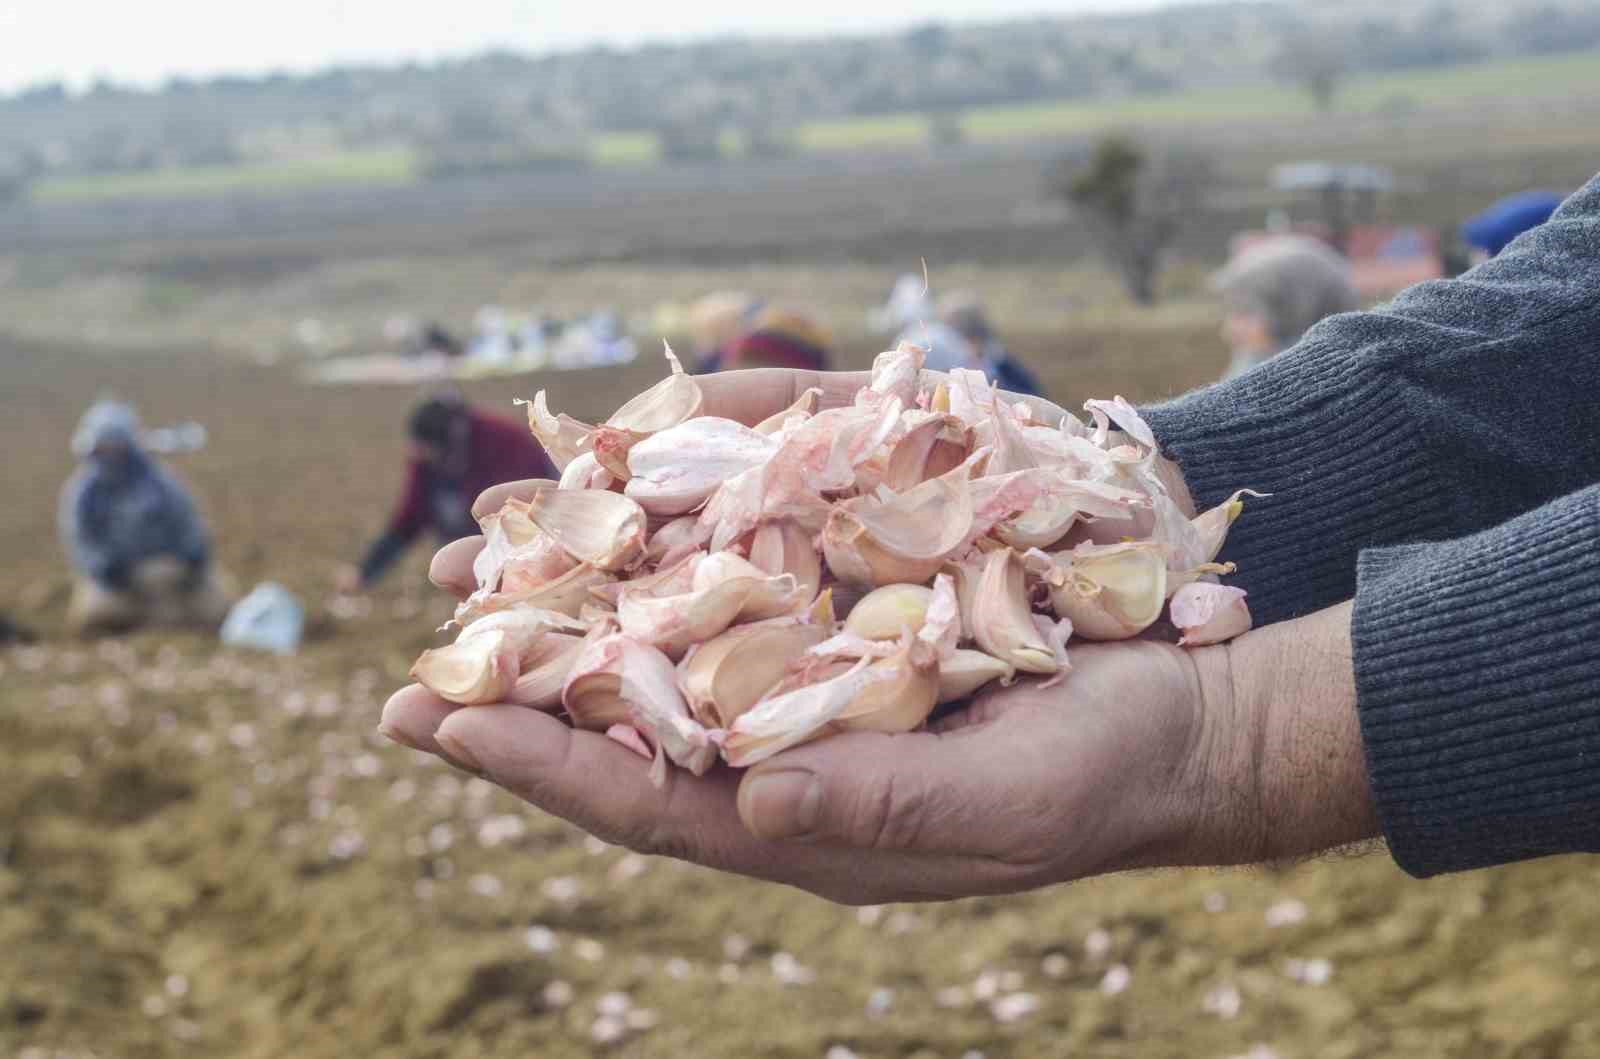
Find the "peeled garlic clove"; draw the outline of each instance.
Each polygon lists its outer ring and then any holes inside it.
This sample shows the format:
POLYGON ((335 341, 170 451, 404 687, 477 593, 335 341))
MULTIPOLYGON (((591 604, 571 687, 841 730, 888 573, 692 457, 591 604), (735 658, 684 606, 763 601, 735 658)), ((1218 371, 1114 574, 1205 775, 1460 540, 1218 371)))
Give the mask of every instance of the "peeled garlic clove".
MULTIPOLYGON (((602 570, 619 571, 636 562, 643 553, 647 526, 646 513, 633 500, 612 491, 541 489, 522 507, 528 518, 575 558, 602 570)), ((519 501, 509 501, 508 506, 518 505, 519 501)))
POLYGON ((827 626, 781 620, 736 626, 694 648, 679 665, 679 682, 694 718, 709 728, 727 728, 784 678, 790 666, 827 636, 827 626))
POLYGON ((558 484, 561 489, 610 489, 615 479, 612 474, 601 466, 593 451, 586 451, 578 454, 563 470, 558 484))
POLYGON ((640 440, 627 451, 627 486, 624 493, 638 502, 647 512, 657 515, 679 515, 700 507, 724 482, 771 459, 781 443, 732 420, 714 417, 698 417, 640 440))
POLYGON ((810 534, 792 520, 785 519, 763 523, 754 531, 749 552, 750 563, 770 575, 791 574, 801 588, 814 596, 820 587, 822 571, 821 558, 810 534))
POLYGON ((1082 545, 1069 554, 1055 557, 1066 562, 1044 578, 1050 586, 1052 607, 1057 616, 1071 620, 1075 634, 1088 640, 1107 641, 1133 638, 1159 619, 1166 597, 1168 575, 1166 557, 1160 546, 1145 541, 1106 546, 1082 545))
POLYGON ((822 538, 827 565, 840 579, 859 584, 879 585, 926 582, 967 537, 974 515, 971 487, 962 467, 884 502, 868 496, 837 503, 823 531, 822 538))
POLYGON ((591 448, 594 427, 563 414, 554 416, 549 410, 545 391, 539 390, 531 402, 519 401, 515 403, 526 405, 530 429, 558 469, 565 469, 577 456, 591 448))
POLYGON ((423 652, 411 668, 410 676, 446 700, 463 706, 497 702, 510 691, 519 676, 518 651, 504 632, 494 632, 423 652))
POLYGON ((1005 683, 1015 677, 1015 667, 981 651, 958 649, 939 665, 939 680, 938 705, 968 698, 990 681, 998 679, 1005 683))
POLYGON ((981 575, 971 598, 970 623, 973 637, 983 650, 1024 672, 1039 674, 1055 674, 1060 668, 1056 652, 1035 626, 1028 599, 1024 568, 1018 555, 1009 549, 992 551, 985 557, 981 575))
POLYGON ((922 628, 933 593, 930 588, 913 584, 893 584, 878 588, 864 596, 851 611, 844 625, 844 633, 870 640, 898 640, 907 629, 914 634, 922 628))
POLYGON ((1219 643, 1249 631, 1253 622, 1245 601, 1246 591, 1234 587, 1201 582, 1185 585, 1171 599, 1170 614, 1173 624, 1183 633, 1179 646, 1197 646, 1219 643))
POLYGON ((539 709, 555 709, 561 706, 562 692, 568 675, 584 642, 582 637, 564 633, 550 633, 541 639, 538 653, 524 660, 521 673, 502 701, 510 704, 539 709))
POLYGON ((777 434, 792 419, 797 417, 801 420, 807 419, 816 413, 822 393, 821 388, 808 388, 790 407, 763 420, 753 428, 756 432, 765 435, 777 434))

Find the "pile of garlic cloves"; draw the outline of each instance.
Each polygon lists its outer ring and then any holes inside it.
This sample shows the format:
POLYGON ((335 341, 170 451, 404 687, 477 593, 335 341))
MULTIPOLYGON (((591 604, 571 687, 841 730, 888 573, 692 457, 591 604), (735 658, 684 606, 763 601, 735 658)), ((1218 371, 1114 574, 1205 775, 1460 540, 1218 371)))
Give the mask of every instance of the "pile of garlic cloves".
POLYGON ((1251 627, 1243 591, 1217 583, 1233 567, 1214 562, 1246 491, 1191 519, 1170 495, 1175 473, 1136 410, 1120 398, 1086 403, 1092 421, 1042 422, 1027 403, 1009 403, 976 371, 958 370, 924 386, 922 349, 905 344, 876 358, 869 384, 845 407, 821 409, 818 389, 754 426, 705 415, 702 389, 667 349, 671 374, 596 426, 550 412, 543 390, 528 405, 529 425, 563 474, 480 519, 486 543, 474 566, 478 589, 456 609, 456 642, 422 653, 411 673, 438 695, 463 707, 501 702, 563 713, 576 727, 603 732, 654 761, 651 777, 663 783, 669 762, 701 775, 719 759, 741 767, 822 735, 855 729, 901 732, 920 727, 937 707, 1026 673, 1059 682, 1068 672, 1068 641, 1136 638, 1167 618, 1186 646, 1221 642, 1251 627))

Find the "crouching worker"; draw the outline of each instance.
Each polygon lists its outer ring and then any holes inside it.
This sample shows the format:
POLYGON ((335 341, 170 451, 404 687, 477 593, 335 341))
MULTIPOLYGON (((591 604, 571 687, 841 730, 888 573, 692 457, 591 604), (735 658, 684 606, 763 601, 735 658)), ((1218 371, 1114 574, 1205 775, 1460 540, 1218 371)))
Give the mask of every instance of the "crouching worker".
POLYGON ((453 393, 426 399, 413 409, 407 426, 412 449, 403 492, 386 528, 370 546, 359 566, 347 566, 338 573, 338 588, 345 593, 369 589, 407 550, 418 537, 430 529, 441 544, 480 532, 471 510, 474 499, 490 486, 529 478, 558 479, 560 474, 525 425, 475 410, 453 393))
POLYGON ((141 446, 138 414, 126 404, 102 400, 85 413, 72 440, 72 450, 82 463, 63 488, 59 516, 61 533, 76 574, 68 615, 69 629, 81 635, 124 630, 142 624, 216 626, 231 603, 213 565, 208 532, 187 489, 141 446))

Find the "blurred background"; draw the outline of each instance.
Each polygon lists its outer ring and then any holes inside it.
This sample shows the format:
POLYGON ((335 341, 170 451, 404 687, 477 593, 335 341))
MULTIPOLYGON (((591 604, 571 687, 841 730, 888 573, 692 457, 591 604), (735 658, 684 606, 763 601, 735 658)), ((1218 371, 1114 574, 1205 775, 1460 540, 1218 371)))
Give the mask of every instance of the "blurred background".
POLYGON ((862 367, 902 329, 954 326, 976 361, 1022 365, 1057 403, 1172 396, 1248 363, 1252 318, 1224 269, 1260 244, 1298 233, 1330 251, 1363 305, 1499 250, 1467 221, 1511 194, 1560 197, 1600 170, 1600 6, 1576 0, 1148 4, 943 2, 895 9, 817 2, 787 13, 695 0, 649 12, 501 0, 458 0, 447 9, 287 0, 254 11, 175 0, 122 5, 11 0, 0 22, 0 541, 0 1054, 31 1059, 179 1056, 766 1056, 802 1059, 1002 1059, 1038 1056, 1572 1056, 1600 1054, 1600 923, 1591 861, 1556 859, 1420 884, 1379 855, 1264 871, 1122 876, 1016 898, 856 910, 608 847, 373 733, 380 706, 451 609, 425 581, 427 545, 371 563, 406 481, 409 410, 447 385, 493 417, 544 387, 555 409, 594 420, 660 376, 662 338, 703 366, 759 360, 753 329, 837 367, 862 367), (275 582, 302 619, 279 655, 172 628, 79 639, 81 580, 56 534, 78 416, 106 395, 138 407, 153 457, 186 485, 209 530, 208 562, 234 592, 275 582))

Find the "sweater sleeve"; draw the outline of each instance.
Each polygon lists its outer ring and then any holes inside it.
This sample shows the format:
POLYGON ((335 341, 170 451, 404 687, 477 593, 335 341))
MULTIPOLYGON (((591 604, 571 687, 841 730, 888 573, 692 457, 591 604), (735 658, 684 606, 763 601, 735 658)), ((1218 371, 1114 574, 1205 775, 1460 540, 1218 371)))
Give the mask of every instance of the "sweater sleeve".
POLYGON ((1363 552, 1351 631, 1360 720, 1377 810, 1395 860, 1418 877, 1558 853, 1600 851, 1600 636, 1600 563, 1600 485, 1572 494, 1493 529, 1446 543, 1402 545, 1363 552))
POLYGON ((1236 488, 1254 488, 1272 497, 1254 502, 1233 528, 1222 558, 1239 563, 1236 583, 1251 593, 1251 609, 1261 624, 1305 614, 1352 596, 1358 555, 1362 548, 1458 536, 1491 526, 1600 479, 1600 437, 1590 409, 1600 378, 1600 190, 1599 177, 1569 199, 1547 224, 1524 235, 1497 258, 1455 280, 1424 282, 1375 311, 1335 315, 1312 328, 1297 346, 1237 378, 1144 411, 1165 453, 1180 465, 1199 506, 1214 505, 1236 488))

